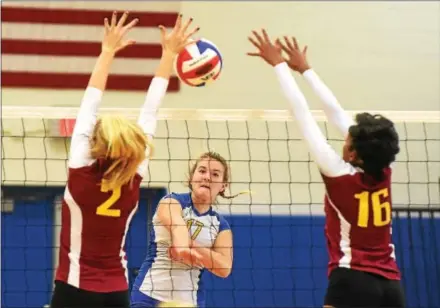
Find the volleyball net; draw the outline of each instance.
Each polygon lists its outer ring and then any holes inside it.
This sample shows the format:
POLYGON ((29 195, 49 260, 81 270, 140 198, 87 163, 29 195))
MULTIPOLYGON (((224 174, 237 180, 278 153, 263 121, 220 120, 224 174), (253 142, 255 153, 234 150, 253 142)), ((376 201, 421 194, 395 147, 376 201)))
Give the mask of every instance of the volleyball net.
MULTIPOLYGON (((218 210, 227 217, 234 233, 234 266, 232 275, 226 280, 206 276, 208 307, 321 307, 327 282, 327 255, 324 234, 324 213, 323 209, 324 187, 318 171, 289 112, 282 110, 219 110, 161 109, 152 160, 142 186, 149 195, 161 190, 180 192, 188 191, 185 185, 190 165, 205 151, 215 151, 227 159, 231 168, 231 194, 243 191, 253 192, 230 200, 219 200, 218 210)), ((52 288, 53 271, 56 265, 57 238, 59 230, 59 201, 67 176, 67 159, 77 108, 23 107, 2 107, 2 307, 40 307, 48 302, 52 288)), ((396 257, 402 271, 409 307, 440 307, 440 301, 440 201, 440 112, 389 111, 381 113, 394 120, 401 140, 401 151, 394 166, 393 187, 393 237, 396 247, 396 257)), ((147 241, 129 237, 127 245, 129 265, 134 271, 145 256, 147 241)), ((338 151, 342 151, 343 139, 326 120, 322 112, 314 110, 314 115, 331 144, 338 151)), ((117 114, 136 119, 140 109, 102 108, 99 114, 117 114)), ((158 200, 152 197, 142 206, 150 208, 158 200)), ((136 222, 151 217, 147 215, 131 225, 136 228, 136 222)))

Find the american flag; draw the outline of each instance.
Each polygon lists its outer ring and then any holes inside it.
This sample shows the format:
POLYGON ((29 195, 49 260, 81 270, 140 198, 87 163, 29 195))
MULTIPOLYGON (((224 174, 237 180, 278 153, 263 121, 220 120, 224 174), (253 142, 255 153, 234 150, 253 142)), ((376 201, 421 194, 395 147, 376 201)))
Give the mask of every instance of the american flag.
MULTIPOLYGON (((74 89, 85 89, 96 59, 100 52, 104 17, 111 17, 112 12, 116 10, 121 13, 126 10, 130 11, 130 18, 140 18, 138 25, 128 33, 127 38, 134 39, 137 43, 118 53, 112 67, 107 86, 108 90, 145 91, 155 72, 161 55, 160 34, 157 26, 161 24, 169 28, 173 27, 180 8, 179 1, 66 1, 2 1, 1 17, 2 25, 2 62, 1 83, 3 87, 27 88, 74 89)), ((168 91, 175 92, 179 90, 179 79, 173 75, 169 84, 168 91)))

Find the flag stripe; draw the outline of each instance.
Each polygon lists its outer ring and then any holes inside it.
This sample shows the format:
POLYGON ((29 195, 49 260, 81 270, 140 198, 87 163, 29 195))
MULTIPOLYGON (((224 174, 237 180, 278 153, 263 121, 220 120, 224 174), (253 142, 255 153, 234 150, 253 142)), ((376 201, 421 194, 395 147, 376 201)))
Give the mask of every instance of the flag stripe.
MULTIPOLYGON (((89 56, 98 56, 101 50, 101 43, 87 42, 73 42, 51 41, 3 39, 2 39, 2 54, 44 55, 65 56, 76 56, 80 57, 89 56)), ((161 58, 162 49, 161 45, 157 44, 136 44, 118 52, 117 56, 123 58, 161 58)))
MULTIPOLYGON (((104 17, 111 18, 112 11, 108 10, 69 9, 59 8, 46 8, 24 7, 10 7, 3 5, 1 9, 1 16, 2 22, 29 23, 47 24, 86 25, 103 25, 104 17)), ((177 13, 148 12, 144 11, 130 11, 130 18, 140 18, 137 27, 157 27, 158 25, 162 25, 166 27, 173 27, 177 17, 177 13)))
MULTIPOLYGON (((74 74, 40 73, 18 72, 2 72, 1 77, 1 85, 4 87, 20 87, 41 88, 62 89, 85 89, 87 85, 91 74, 74 74)), ((107 86, 107 90, 118 90, 122 91, 126 90, 135 91, 145 91, 149 86, 152 80, 153 76, 117 75, 110 75, 108 79, 107 86)), ((177 77, 171 77, 168 88, 168 92, 175 92, 179 90, 180 86, 177 77)))
MULTIPOLYGON (((20 55, 2 55, 2 70, 5 71, 27 72, 56 73, 60 73, 67 74, 71 73, 90 74, 96 62, 96 57, 77 57, 71 56, 58 57, 50 56, 28 55, 24 56, 20 55)), ((118 75, 137 75, 144 76, 153 75, 156 71, 159 65, 160 59, 136 59, 120 58, 116 57, 111 66, 111 75, 115 74, 118 75)))
POLYGON ((178 12, 180 9, 180 1, 164 1, 160 0, 152 1, 105 1, 44 1, 18 1, 14 0, 10 1, 2 1, 2 6, 17 7, 33 7, 56 8, 76 9, 117 10, 121 11, 126 10, 130 11, 134 8, 140 11, 169 12, 178 12))
MULTIPOLYGON (((2 22, 1 26, 2 39, 23 39, 65 41, 86 41, 101 42, 104 31, 104 27, 101 25, 97 26, 81 25, 62 25, 40 24, 39 25, 28 23, 14 23, 2 22)), ((127 35, 127 38, 135 40, 138 43, 160 43, 160 30, 157 28, 141 28, 133 27, 127 35)))

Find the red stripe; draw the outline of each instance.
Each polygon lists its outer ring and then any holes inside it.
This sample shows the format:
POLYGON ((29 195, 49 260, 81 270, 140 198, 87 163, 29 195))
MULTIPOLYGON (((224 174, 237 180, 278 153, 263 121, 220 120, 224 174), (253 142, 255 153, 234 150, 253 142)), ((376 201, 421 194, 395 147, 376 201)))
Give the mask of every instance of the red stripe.
MULTIPOLYGON (((105 10, 69 9, 53 8, 41 8, 19 7, 9 7, 2 4, 1 13, 1 18, 2 22, 32 23, 53 24, 80 25, 103 25, 104 19, 106 17, 111 18, 113 11, 105 10)), ((173 27, 177 17, 177 13, 152 12, 144 11, 130 11, 130 18, 140 18, 137 27, 156 27, 159 25, 163 25, 166 27, 173 27)))
MULTIPOLYGON (((1 39, 2 54, 39 55, 70 56, 98 56, 101 50, 101 43, 90 42, 66 41, 53 41, 31 40, 5 39, 1 39)), ((136 44, 120 51, 117 55, 118 57, 129 58, 160 58, 162 53, 162 48, 160 44, 136 44)))
MULTIPOLYGON (((85 89, 88 83, 91 74, 75 74, 41 73, 17 72, 1 72, 1 84, 3 87, 24 88, 77 89, 85 89)), ((146 91, 154 76, 115 75, 110 75, 107 84, 107 90, 114 90, 146 91)), ((168 89, 168 92, 177 92, 180 88, 180 84, 178 78, 174 76, 170 78, 168 89)))

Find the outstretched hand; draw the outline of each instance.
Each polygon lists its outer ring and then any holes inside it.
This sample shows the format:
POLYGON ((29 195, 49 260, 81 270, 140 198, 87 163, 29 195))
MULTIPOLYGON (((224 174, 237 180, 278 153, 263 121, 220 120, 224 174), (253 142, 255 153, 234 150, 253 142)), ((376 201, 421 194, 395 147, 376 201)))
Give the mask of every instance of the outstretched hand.
POLYGON ((277 39, 277 43, 287 55, 286 61, 291 69, 298 72, 302 74, 303 73, 310 68, 310 67, 307 61, 307 50, 308 46, 306 45, 301 52, 298 42, 294 36, 290 39, 286 36, 284 36, 284 43, 277 39))
POLYGON ((137 24, 139 20, 135 19, 128 23, 129 24, 124 25, 128 17, 129 13, 128 14, 127 10, 117 22, 117 12, 115 11, 112 16, 110 24, 107 17, 104 21, 105 33, 104 37, 102 41, 102 51, 111 53, 115 54, 120 50, 130 45, 136 44, 134 40, 124 40, 123 38, 127 32, 137 24))
POLYGON ((164 26, 160 25, 159 28, 161 31, 161 41, 163 52, 169 52, 173 54, 177 54, 181 52, 186 46, 195 42, 190 40, 191 36, 195 34, 201 28, 197 27, 191 31, 188 30, 193 20, 191 17, 186 23, 182 24, 182 14, 180 14, 177 19, 174 27, 172 31, 168 33, 164 26))
POLYGON ((252 31, 254 37, 248 37, 249 41, 257 48, 258 52, 248 52, 247 55, 255 57, 260 57, 270 65, 275 66, 285 61, 281 53, 282 50, 280 45, 276 43, 272 43, 265 29, 262 29, 262 36, 256 30, 252 31))

